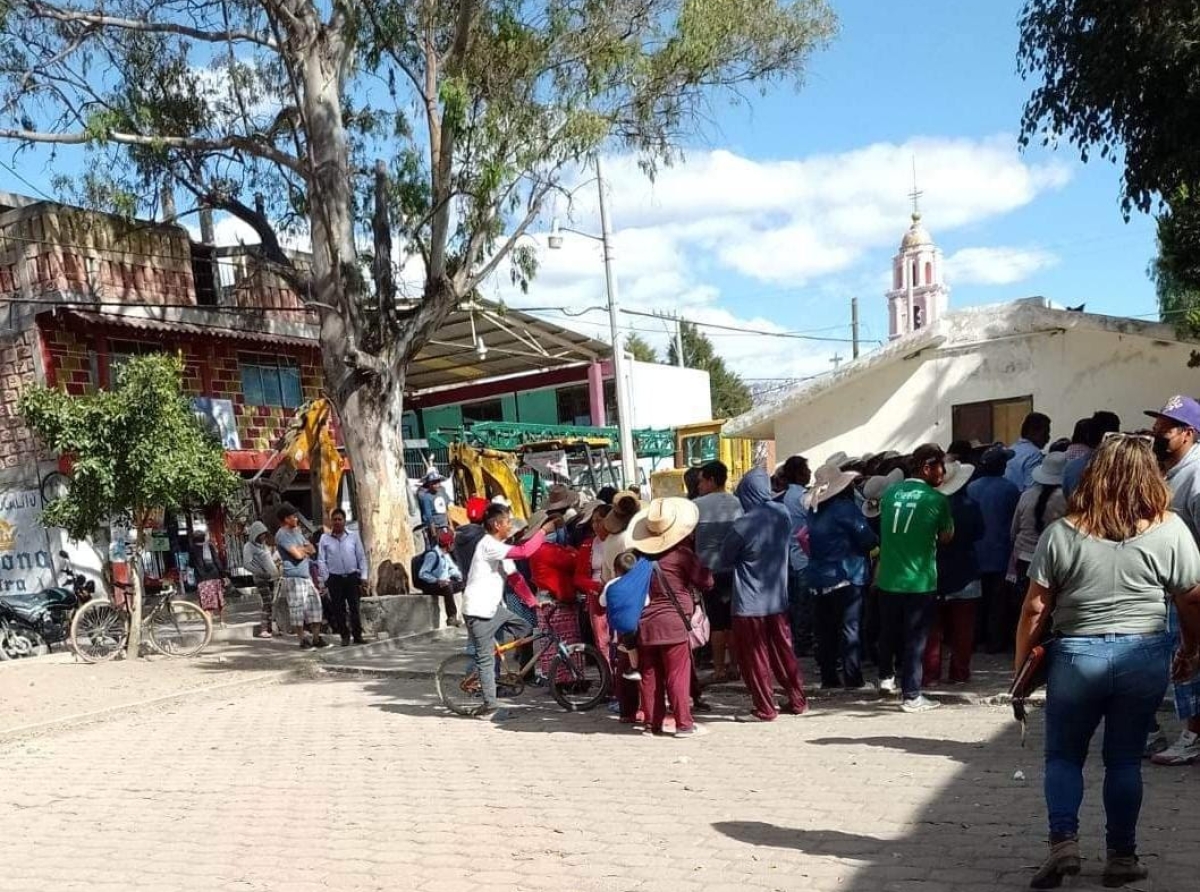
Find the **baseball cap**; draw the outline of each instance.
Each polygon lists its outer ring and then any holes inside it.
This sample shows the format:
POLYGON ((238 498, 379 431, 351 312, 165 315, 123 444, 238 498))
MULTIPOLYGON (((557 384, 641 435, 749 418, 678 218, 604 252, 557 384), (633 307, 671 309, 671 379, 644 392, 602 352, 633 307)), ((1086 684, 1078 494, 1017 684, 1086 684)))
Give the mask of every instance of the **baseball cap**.
POLYGON ((1145 411, 1146 415, 1155 418, 1161 417, 1200 431, 1200 403, 1191 397, 1180 395, 1175 395, 1168 400, 1161 411, 1145 411))
POLYGON ((1005 465, 1015 456, 1015 452, 1002 445, 993 445, 984 451, 981 457, 981 465, 985 467, 995 467, 1005 465))

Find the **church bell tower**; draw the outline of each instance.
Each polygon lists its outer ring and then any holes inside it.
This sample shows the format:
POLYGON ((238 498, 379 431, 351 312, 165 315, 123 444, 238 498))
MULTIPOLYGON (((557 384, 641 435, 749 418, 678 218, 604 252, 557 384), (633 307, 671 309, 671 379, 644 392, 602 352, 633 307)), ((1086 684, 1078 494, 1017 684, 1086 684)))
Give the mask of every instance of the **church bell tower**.
POLYGON ((887 293, 889 317, 889 338, 894 340, 931 325, 948 310, 949 289, 944 282, 942 272, 942 252, 937 247, 922 222, 919 200, 923 193, 916 187, 914 174, 914 190, 909 196, 913 201, 912 224, 901 240, 899 251, 893 259, 892 288, 887 293))

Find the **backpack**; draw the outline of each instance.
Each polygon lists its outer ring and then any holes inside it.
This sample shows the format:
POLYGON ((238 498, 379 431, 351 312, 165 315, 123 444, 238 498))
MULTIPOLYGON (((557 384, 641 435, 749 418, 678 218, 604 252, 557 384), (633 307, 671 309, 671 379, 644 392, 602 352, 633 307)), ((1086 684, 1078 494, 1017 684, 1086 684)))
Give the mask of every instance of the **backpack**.
POLYGON ((604 590, 609 627, 619 634, 628 634, 636 631, 649 592, 653 563, 643 558, 638 560, 626 574, 610 582, 604 590))

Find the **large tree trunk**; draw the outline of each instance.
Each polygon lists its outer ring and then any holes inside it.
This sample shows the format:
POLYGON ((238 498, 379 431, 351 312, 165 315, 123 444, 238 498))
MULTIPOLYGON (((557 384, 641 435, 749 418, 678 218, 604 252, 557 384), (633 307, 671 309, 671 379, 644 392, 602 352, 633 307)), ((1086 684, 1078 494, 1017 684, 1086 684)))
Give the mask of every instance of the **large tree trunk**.
POLYGON ((372 589, 380 594, 392 594, 408 588, 413 546, 412 528, 408 511, 407 481, 404 464, 401 422, 403 388, 400 382, 393 380, 386 389, 372 384, 360 388, 339 408, 343 437, 349 454, 354 475, 359 525, 370 556, 372 589))
POLYGON ((301 71, 312 180, 309 187, 313 264, 313 298, 321 308, 321 349, 326 388, 336 407, 355 482, 360 528, 370 561, 372 585, 376 592, 386 593, 400 589, 407 578, 413 550, 404 467, 401 425, 403 378, 384 363, 360 364, 358 359, 363 330, 362 310, 366 289, 355 240, 348 144, 342 121, 341 48, 328 38, 319 40, 305 60, 301 71), (403 574, 385 573, 380 592, 380 570, 390 563, 403 574))

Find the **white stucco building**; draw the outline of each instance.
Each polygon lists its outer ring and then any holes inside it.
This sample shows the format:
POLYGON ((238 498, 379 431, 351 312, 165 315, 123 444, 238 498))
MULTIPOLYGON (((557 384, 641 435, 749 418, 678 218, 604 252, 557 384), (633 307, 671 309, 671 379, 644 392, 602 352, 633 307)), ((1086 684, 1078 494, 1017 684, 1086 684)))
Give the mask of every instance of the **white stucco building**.
POLYGON ((887 292, 891 341, 884 347, 726 423, 726 435, 774 441, 778 458, 800 453, 819 464, 838 450, 851 455, 894 449, 905 452, 926 441, 948 446, 953 440, 1015 442, 1024 416, 1034 410, 1051 416, 1054 437, 1071 435, 1075 421, 1103 408, 1117 412, 1127 430, 1149 426, 1143 410, 1160 407, 1170 395, 1200 393, 1200 372, 1187 364, 1200 343, 1181 340, 1169 325, 1060 309, 1041 297, 947 312, 948 291, 941 275, 941 256, 916 212, 893 263, 893 288, 887 292))

